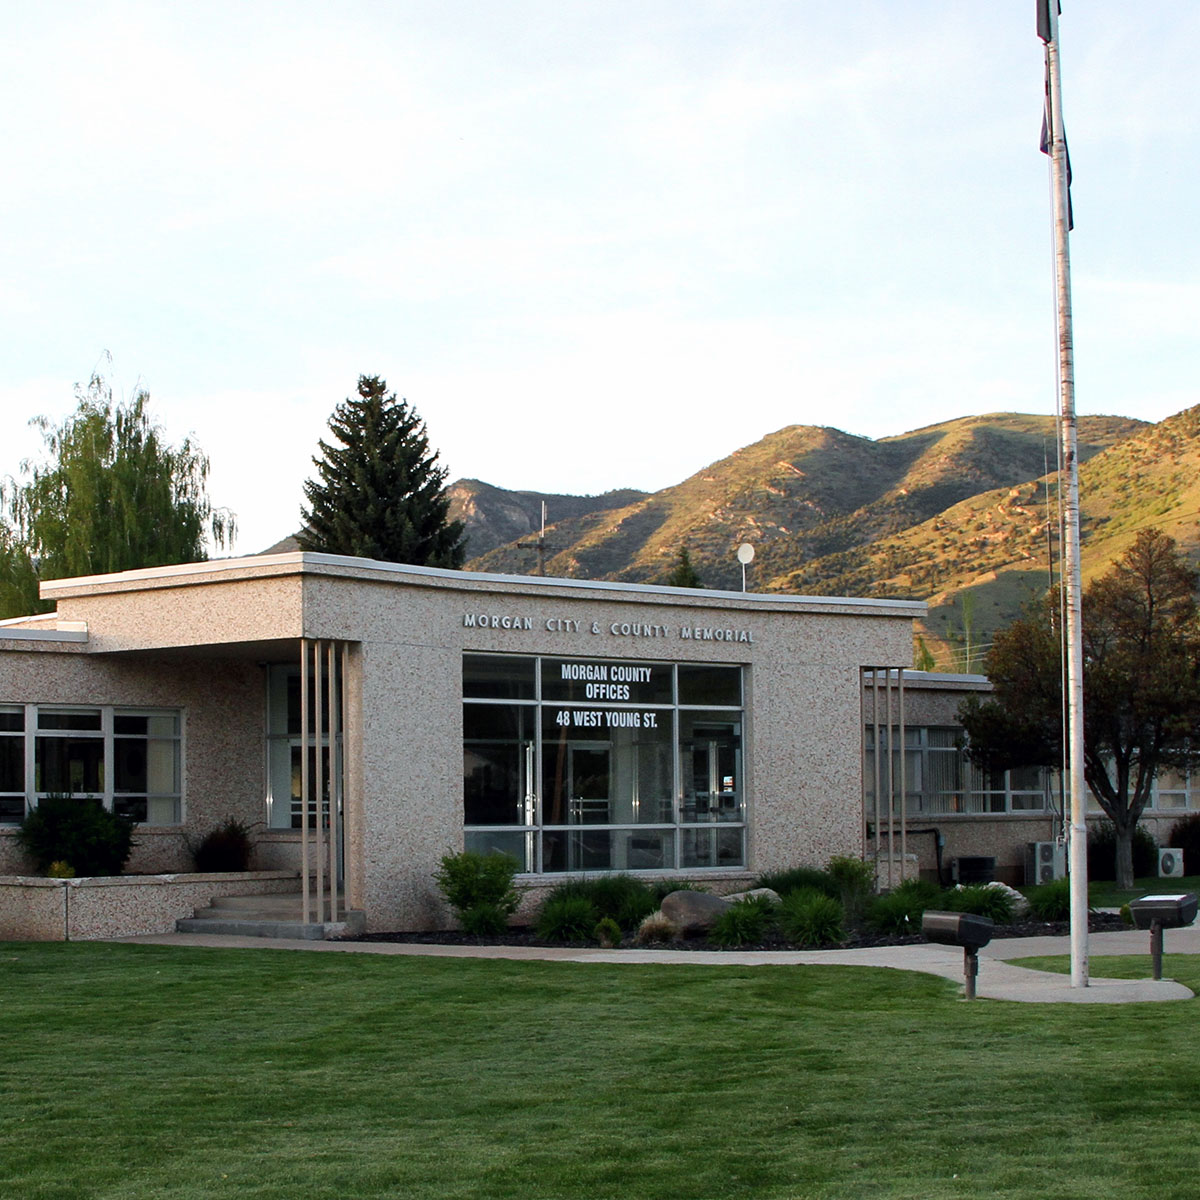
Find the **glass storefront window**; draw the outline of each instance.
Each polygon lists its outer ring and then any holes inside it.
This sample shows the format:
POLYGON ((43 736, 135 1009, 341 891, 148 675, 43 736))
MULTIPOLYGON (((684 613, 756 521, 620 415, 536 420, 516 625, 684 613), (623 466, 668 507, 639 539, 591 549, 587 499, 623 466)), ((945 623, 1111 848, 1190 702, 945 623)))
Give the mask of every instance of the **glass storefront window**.
POLYGON ((744 866, 744 808, 741 753, 741 668, 733 666, 479 655, 464 655, 463 769, 465 842, 468 849, 505 849, 529 872, 669 870, 687 866, 744 866), (684 850, 683 825, 718 822, 732 827, 731 837, 691 838, 684 850))

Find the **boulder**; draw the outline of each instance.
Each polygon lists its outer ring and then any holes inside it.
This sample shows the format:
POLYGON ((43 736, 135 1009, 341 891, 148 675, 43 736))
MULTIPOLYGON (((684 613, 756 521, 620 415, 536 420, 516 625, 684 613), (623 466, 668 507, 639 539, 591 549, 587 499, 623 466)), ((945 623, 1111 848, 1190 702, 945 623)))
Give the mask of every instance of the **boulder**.
POLYGON ((661 911, 682 934, 692 934, 704 932, 711 928, 720 915, 732 907, 731 901, 706 892, 680 890, 669 894, 662 900, 661 911))
POLYGON ((764 887, 760 887, 728 895, 723 898, 733 903, 745 899, 763 898, 774 905, 780 904, 782 899, 778 893, 772 889, 764 887))

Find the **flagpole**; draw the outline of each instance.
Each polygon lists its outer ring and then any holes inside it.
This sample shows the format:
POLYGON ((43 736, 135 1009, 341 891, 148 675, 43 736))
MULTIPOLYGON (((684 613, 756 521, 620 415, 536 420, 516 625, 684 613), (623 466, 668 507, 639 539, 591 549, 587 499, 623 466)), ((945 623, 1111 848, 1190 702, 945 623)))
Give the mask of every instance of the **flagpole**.
POLYGON ((1058 343, 1059 432, 1066 489, 1064 512, 1064 573, 1066 580, 1067 719, 1069 742, 1068 758, 1071 802, 1069 858, 1072 987, 1088 987, 1087 801, 1084 773, 1084 734, 1080 527, 1077 436, 1074 391, 1073 342, 1069 248, 1070 210, 1069 171, 1063 125, 1059 53, 1057 0, 1039 0, 1039 33, 1045 42, 1048 152, 1050 158, 1053 204, 1057 331, 1058 343))

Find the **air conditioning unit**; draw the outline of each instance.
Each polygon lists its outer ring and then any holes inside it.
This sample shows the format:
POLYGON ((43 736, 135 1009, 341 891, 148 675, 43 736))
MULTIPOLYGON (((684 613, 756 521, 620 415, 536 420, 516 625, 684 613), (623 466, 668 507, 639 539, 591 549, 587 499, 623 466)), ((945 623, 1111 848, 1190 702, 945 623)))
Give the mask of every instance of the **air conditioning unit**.
POLYGON ((1169 848, 1158 848, 1158 877, 1171 877, 1178 878, 1184 876, 1184 853, 1181 849, 1169 848))
POLYGON ((1057 842, 1032 842, 1027 844, 1025 860, 1025 885, 1040 885, 1063 877, 1066 872, 1065 848, 1057 842))

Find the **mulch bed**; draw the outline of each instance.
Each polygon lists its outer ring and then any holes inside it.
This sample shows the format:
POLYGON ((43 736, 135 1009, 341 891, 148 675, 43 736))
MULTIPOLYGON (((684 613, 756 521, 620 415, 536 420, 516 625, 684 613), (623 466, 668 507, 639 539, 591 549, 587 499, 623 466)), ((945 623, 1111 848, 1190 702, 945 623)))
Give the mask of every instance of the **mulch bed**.
MULTIPOLYGON (((374 933, 347 940, 438 945, 479 946, 579 947, 579 943, 549 941, 537 938, 529 927, 512 927, 505 935, 494 937, 472 937, 457 931, 430 931, 374 933)), ((774 935, 759 943, 733 947, 718 945, 702 937, 685 938, 644 946, 636 944, 628 937, 622 942, 621 949, 645 949, 650 948, 692 951, 801 950, 810 948, 791 943, 774 935)), ((1026 922, 995 926, 992 939, 1070 935, 1070 922, 1026 922)), ((841 949, 920 944, 927 940, 919 934, 883 935, 863 929, 855 931, 837 948, 841 949)), ((1091 913, 1089 920, 1089 932, 1110 932, 1129 928, 1117 914, 1091 913)))

